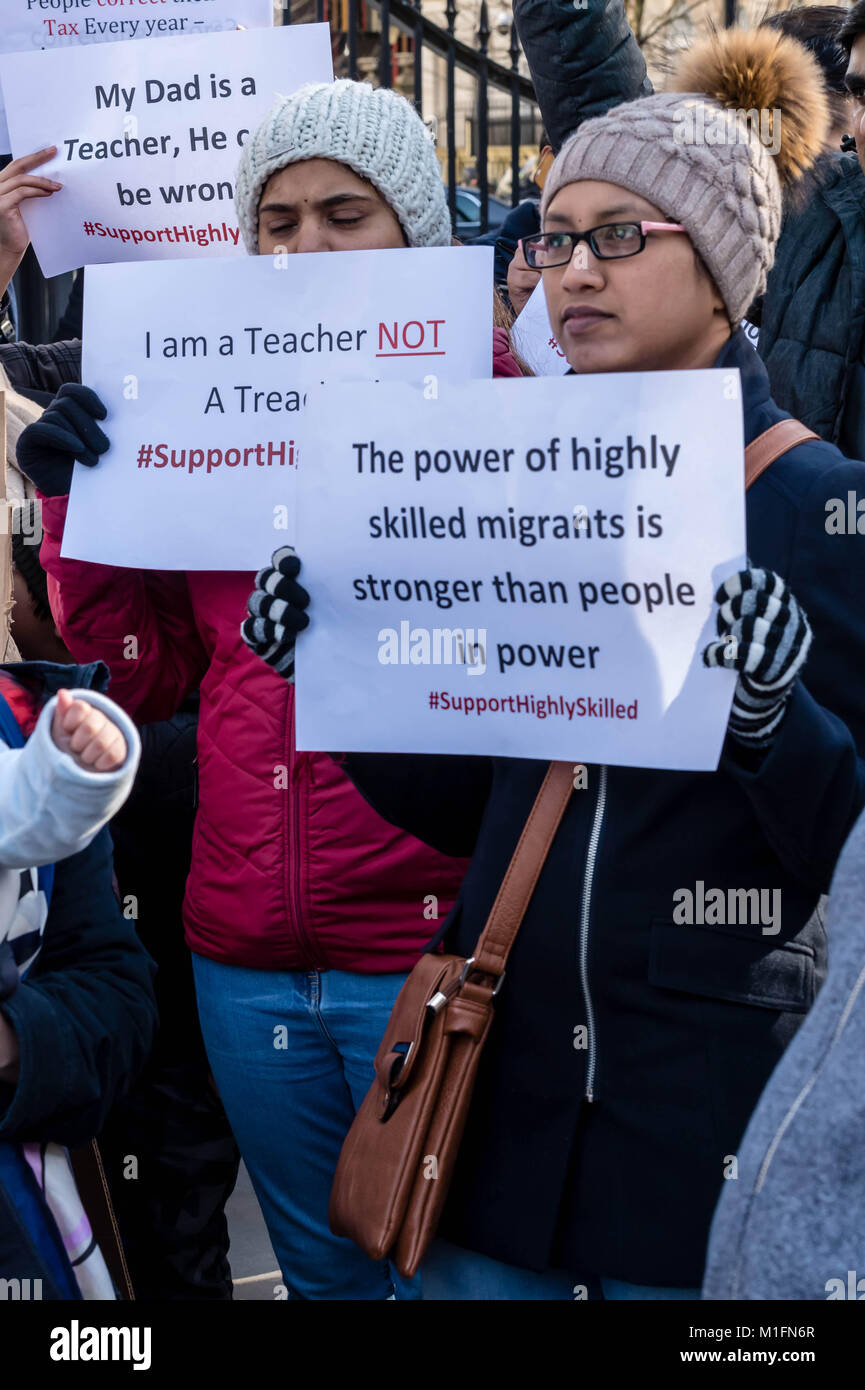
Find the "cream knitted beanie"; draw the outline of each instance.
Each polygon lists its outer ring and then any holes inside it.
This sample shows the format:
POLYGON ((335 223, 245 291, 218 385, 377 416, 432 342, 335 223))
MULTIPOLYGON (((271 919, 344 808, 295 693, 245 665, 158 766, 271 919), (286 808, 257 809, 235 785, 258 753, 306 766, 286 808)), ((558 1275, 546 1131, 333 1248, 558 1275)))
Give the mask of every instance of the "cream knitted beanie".
POLYGON ((452 234, 445 190, 431 137, 409 101, 391 90, 345 79, 330 83, 305 85, 287 98, 281 98, 245 143, 236 178, 235 206, 246 249, 251 254, 258 254, 258 208, 263 188, 273 172, 305 159, 322 158, 345 164, 376 187, 396 214, 411 247, 449 246, 452 234))
POLYGON ((766 284, 781 226, 782 188, 798 179, 819 154, 828 126, 828 111, 820 68, 801 44, 771 30, 722 30, 695 46, 674 72, 670 91, 616 107, 604 116, 584 123, 561 149, 547 177, 542 197, 542 219, 559 189, 573 182, 599 179, 635 192, 659 208, 667 219, 682 224, 710 272, 735 327, 766 284))

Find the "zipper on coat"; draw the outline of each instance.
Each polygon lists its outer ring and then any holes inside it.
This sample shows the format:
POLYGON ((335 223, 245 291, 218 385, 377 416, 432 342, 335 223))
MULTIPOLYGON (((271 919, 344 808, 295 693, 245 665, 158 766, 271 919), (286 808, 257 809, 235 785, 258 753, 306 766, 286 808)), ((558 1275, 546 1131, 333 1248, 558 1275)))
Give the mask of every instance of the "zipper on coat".
POLYGON ((599 787, 586 856, 580 914, 578 944, 579 966, 582 991, 586 1015, 588 1039, 585 1098, 590 1104, 594 1098, 594 1080, 596 1064, 596 1038, 594 1013, 588 977, 588 946, 593 882, 596 858, 605 815, 608 767, 601 764, 599 771, 599 787))

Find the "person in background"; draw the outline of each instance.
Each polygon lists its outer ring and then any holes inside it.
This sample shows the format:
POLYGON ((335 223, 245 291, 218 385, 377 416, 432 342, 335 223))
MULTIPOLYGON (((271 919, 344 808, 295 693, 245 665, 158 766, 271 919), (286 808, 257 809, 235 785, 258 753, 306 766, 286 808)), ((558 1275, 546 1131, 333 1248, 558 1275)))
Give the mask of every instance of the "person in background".
MULTIPOLYGON (((499 228, 473 239, 472 245, 493 245, 495 250, 494 259, 494 283, 497 291, 508 295, 515 314, 521 312, 510 295, 510 285, 508 269, 510 261, 514 255, 521 237, 537 232, 540 227, 539 196, 523 198, 509 213, 499 228)), ((540 193, 554 153, 544 131, 541 138, 538 158, 533 175, 533 182, 540 193)))
POLYGON ((865 1169, 862 1162, 862 1136, 865 1131, 865 1093, 861 1081, 865 1036, 865 812, 850 831, 831 882, 827 929, 831 945, 827 975, 813 1008, 770 1077, 736 1152, 736 1169, 725 1182, 712 1223, 702 1295, 705 1300, 862 1300, 862 1252, 865 1247, 865 1169))

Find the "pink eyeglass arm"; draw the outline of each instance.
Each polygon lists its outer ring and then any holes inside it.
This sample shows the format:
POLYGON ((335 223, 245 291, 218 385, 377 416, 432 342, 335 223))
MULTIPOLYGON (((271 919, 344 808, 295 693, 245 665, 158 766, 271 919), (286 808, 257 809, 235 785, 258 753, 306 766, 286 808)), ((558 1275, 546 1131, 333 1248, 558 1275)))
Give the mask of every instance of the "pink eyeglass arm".
POLYGON ((650 231, 663 231, 680 232, 686 229, 680 224, 644 221, 639 224, 643 234, 650 231))

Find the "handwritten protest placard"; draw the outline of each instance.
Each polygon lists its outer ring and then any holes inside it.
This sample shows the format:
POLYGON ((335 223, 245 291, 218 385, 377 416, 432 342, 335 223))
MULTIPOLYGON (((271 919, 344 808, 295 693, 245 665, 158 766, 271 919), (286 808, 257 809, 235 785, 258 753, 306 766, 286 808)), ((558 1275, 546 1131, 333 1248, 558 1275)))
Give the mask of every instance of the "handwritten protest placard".
POLYGON ((264 30, 210 34, 185 40, 155 39, 147 43, 115 43, 2 57, 0 68, 15 156, 54 144, 59 153, 38 170, 64 186, 49 199, 28 200, 22 210, 43 273, 48 277, 82 265, 116 261, 228 255, 243 250, 233 206, 234 178, 244 140, 276 100, 308 81, 332 81, 330 30, 325 23, 264 30))
POLYGON ((512 326, 511 339, 513 346, 536 376, 559 376, 568 372, 568 363, 564 352, 553 334, 549 320, 543 284, 539 282, 512 326))
MULTIPOLYGON (((0 53, 19 53, 122 40, 168 36, 181 37, 222 30, 268 27, 274 22, 272 0, 183 0, 147 0, 146 8, 136 5, 109 5, 103 0, 4 0, 3 24, 0 30, 0 53)), ((0 155, 11 150, 4 106, 0 101, 0 155)))
POLYGON ((702 666, 701 649, 714 636, 713 595, 720 581, 743 563, 745 546, 742 412, 738 372, 710 370, 443 384, 435 400, 407 384, 384 384, 372 392, 340 385, 310 402, 299 488, 296 544, 310 597, 310 625, 297 642, 297 743, 305 749, 498 755, 697 770, 717 767, 736 676, 702 666))
POLYGON ((182 569, 258 569, 277 546, 293 540, 293 500, 298 457, 304 452, 306 389, 323 381, 409 380, 435 390, 440 380, 490 376, 492 359, 491 247, 410 249, 248 257, 234 261, 96 267, 88 273, 85 297, 83 377, 108 406, 104 428, 113 446, 95 469, 76 465, 63 545, 64 555, 119 565, 182 569))

